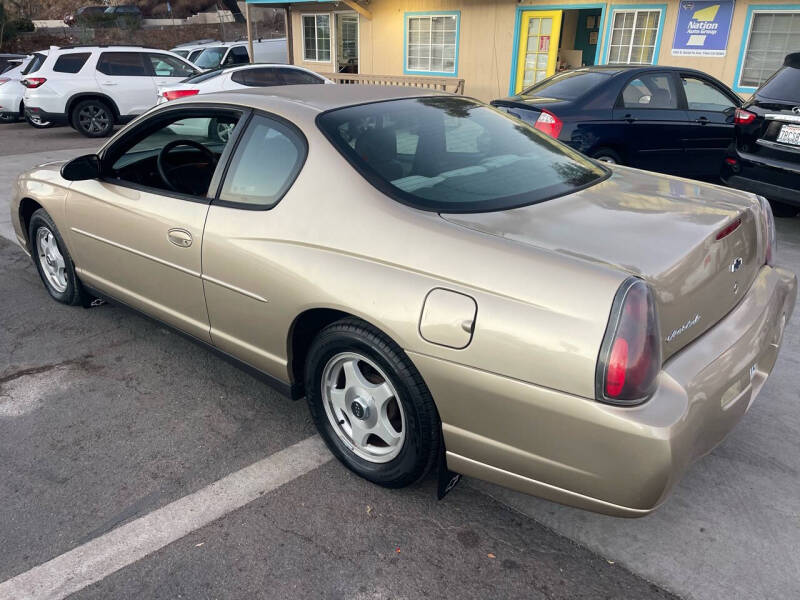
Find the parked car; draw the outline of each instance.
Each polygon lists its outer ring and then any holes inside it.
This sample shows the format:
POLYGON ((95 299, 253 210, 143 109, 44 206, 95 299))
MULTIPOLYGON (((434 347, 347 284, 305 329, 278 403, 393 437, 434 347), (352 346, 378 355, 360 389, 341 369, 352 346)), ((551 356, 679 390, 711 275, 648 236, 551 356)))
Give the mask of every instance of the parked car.
POLYGON ((107 7, 103 5, 82 6, 74 13, 66 15, 63 22, 68 26, 93 26, 104 25, 106 20, 105 13, 107 7))
POLYGON ((158 93, 160 103, 188 96, 256 87, 267 87, 283 85, 314 84, 333 84, 334 82, 321 75, 303 67, 291 65, 259 64, 257 63, 219 69, 198 74, 179 83, 159 88, 158 93))
POLYGON ((135 5, 117 5, 107 7, 104 12, 103 16, 103 20, 106 25, 110 27, 131 28, 137 28, 141 25, 142 19, 142 14, 139 8, 135 5))
POLYGON ((531 124, 537 129, 598 160, 660 172, 718 181, 720 167, 733 134, 734 111, 742 102, 738 95, 718 80, 697 70, 662 66, 596 66, 561 72, 534 85, 517 95, 492 102, 497 107, 531 124))
POLYGON ((276 39, 254 40, 253 45, 254 60, 250 60, 247 42, 234 42, 208 46, 191 62, 204 71, 213 70, 224 67, 253 62, 286 64, 288 60, 286 37, 276 39))
POLYGON ((0 54, 0 74, 11 68, 18 67, 20 62, 26 58, 25 55, 15 54, 0 54))
POLYGON ((68 124, 87 137, 105 137, 111 133, 115 124, 126 123, 156 104, 158 87, 178 82, 199 72, 191 63, 176 55, 162 50, 129 46, 70 46, 51 50, 35 74, 29 74, 22 80, 26 89, 24 98, 25 114, 30 118, 57 124, 68 124))
POLYGON ((179 45, 170 51, 192 62, 194 62, 203 50, 210 45, 217 45, 223 43, 218 40, 214 40, 209 39, 205 40, 200 40, 179 45))
POLYGON ((796 216, 800 210, 800 52, 786 55, 783 66, 755 92, 753 96, 736 113, 735 137, 722 167, 722 179, 729 186, 761 194, 770 199, 776 215, 786 217, 796 216))
POLYGON ((22 83, 23 78, 30 73, 35 73, 43 63, 49 51, 45 50, 34 53, 28 57, 24 58, 22 63, 0 75, 0 122, 13 122, 23 118, 32 126, 36 128, 47 128, 53 126, 50 122, 44 121, 37 117, 29 117, 25 115, 24 106, 24 98, 25 88, 22 83))
POLYGON ((108 142, 99 153, 41 166, 18 177, 10 210, 17 240, 32 257, 48 294, 63 304, 83 305, 94 296, 114 298, 245 362, 290 396, 307 398, 314 421, 331 451, 357 474, 383 486, 400 487, 418 480, 441 459, 452 470, 575 506, 621 516, 642 516, 661 504, 692 460, 713 449, 749 409, 772 369, 797 297, 797 280, 792 271, 776 266, 774 221, 767 201, 748 193, 597 162, 478 101, 424 89, 375 86, 314 85, 274 87, 267 95, 241 91, 185 98, 159 106, 108 142), (171 125, 191 118, 208 124, 213 118, 236 126, 227 140, 182 138, 171 125))

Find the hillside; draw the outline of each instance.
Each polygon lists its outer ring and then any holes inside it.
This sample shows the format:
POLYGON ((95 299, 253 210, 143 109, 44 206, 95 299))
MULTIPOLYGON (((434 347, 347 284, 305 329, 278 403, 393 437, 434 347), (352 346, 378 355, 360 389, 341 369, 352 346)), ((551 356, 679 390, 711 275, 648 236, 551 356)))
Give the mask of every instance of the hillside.
MULTIPOLYGON (((212 0, 170 0, 172 15, 168 13, 166 0, 127 0, 116 3, 134 4, 138 6, 145 17, 162 18, 173 16, 177 18, 184 18, 196 13, 215 9, 216 3, 212 0)), ((50 0, 46 2, 41 1, 25 4, 33 4, 32 19, 61 19, 66 15, 72 13, 82 6, 91 5, 91 0, 50 0)), ((104 4, 101 0, 96 4, 104 4)), ((109 5, 113 3, 105 2, 109 5)))

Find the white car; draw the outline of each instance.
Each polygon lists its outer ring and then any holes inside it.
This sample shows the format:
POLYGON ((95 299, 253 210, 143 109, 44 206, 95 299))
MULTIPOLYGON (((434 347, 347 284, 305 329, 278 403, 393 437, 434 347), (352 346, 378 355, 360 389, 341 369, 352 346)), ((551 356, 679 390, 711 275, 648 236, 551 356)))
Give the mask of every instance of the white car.
POLYGON ((254 62, 261 63, 275 63, 284 64, 288 63, 288 47, 286 38, 278 38, 253 40, 253 56, 252 62, 249 54, 247 42, 232 42, 209 45, 192 61, 199 69, 206 71, 225 67, 254 62))
POLYGON ((299 66, 279 64, 248 64, 202 73, 176 84, 159 88, 158 104, 188 96, 256 87, 267 87, 283 85, 322 84, 333 84, 334 82, 321 75, 310 70, 299 66))
POLYGON ((26 89, 24 97, 24 109, 29 121, 49 122, 55 124, 68 124, 87 137, 106 137, 112 132, 115 124, 126 123, 157 104, 159 87, 179 82, 198 73, 198 69, 181 57, 164 50, 129 46, 74 46, 51 49, 40 67, 34 72, 27 73, 22 82, 26 89))
MULTIPOLYGON (((289 85, 334 84, 334 82, 306 68, 291 65, 259 64, 249 64, 203 73, 175 85, 159 89, 159 104, 189 96, 257 87, 265 87, 289 85)), ((232 125, 211 119, 207 126, 198 119, 190 119, 186 121, 178 121, 169 127, 177 133, 188 136, 206 136, 219 141, 226 141, 232 129, 232 125)))
MULTIPOLYGON (((22 83, 22 79, 30 73, 35 72, 42 65, 48 54, 48 50, 43 50, 26 57, 21 64, 6 71, 0 75, 0 122, 14 122, 22 118, 26 118, 24 111, 24 100, 25 88, 22 83)), ((28 118, 28 123, 34 127, 39 128, 51 127, 51 123, 36 118, 32 119, 28 118)))
POLYGON ((193 63, 197 59, 204 49, 211 45, 219 45, 223 43, 218 40, 212 40, 201 40, 180 45, 170 50, 172 52, 193 63))

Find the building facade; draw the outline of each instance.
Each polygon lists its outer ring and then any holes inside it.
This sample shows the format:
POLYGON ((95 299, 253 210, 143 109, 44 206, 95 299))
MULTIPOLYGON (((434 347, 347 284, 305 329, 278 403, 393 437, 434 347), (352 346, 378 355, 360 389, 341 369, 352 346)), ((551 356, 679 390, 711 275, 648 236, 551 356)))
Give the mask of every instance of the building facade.
POLYGON ((465 79, 465 94, 485 100, 506 96, 562 69, 597 64, 656 64, 693 67, 718 78, 746 97, 781 64, 786 53, 800 51, 800 3, 751 0, 694 0, 585 2, 546 0, 389 0, 326 2, 276 2, 260 2, 287 6, 293 62, 323 73, 342 72, 370 74, 451 77, 465 79))

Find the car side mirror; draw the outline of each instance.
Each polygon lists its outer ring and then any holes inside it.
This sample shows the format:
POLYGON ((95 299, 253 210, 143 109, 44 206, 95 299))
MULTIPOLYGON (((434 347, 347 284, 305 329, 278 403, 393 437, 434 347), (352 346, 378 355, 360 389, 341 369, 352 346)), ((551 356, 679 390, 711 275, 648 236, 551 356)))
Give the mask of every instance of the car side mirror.
POLYGON ((61 176, 68 181, 81 181, 95 179, 99 178, 101 173, 101 165, 99 157, 95 154, 88 154, 76 158, 63 165, 61 171, 61 176))

